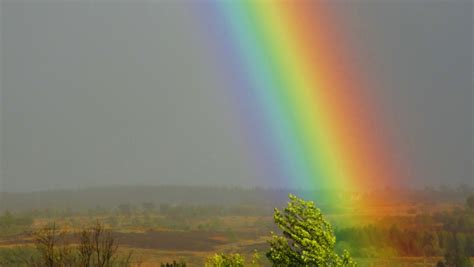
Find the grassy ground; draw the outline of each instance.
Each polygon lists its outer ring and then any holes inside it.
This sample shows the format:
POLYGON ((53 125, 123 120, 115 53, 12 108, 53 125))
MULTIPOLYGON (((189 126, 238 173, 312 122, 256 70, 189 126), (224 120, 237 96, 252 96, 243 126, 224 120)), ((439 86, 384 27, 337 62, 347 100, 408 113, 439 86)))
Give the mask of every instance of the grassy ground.
MULTIPOLYGON (((160 263, 176 261, 184 261, 190 266, 202 266, 206 258, 215 253, 222 252, 238 252, 250 259, 252 253, 256 250, 263 254, 268 248, 266 241, 274 227, 271 216, 166 216, 162 214, 137 212, 127 215, 111 212, 99 215, 81 214, 72 214, 65 216, 57 216, 53 218, 42 216, 35 217, 32 226, 32 230, 37 229, 46 224, 53 221, 58 225, 68 230, 71 235, 88 225, 98 221, 113 229, 114 235, 121 247, 121 253, 134 252, 133 258, 137 266, 159 266, 160 263)), ((427 207, 412 205, 397 205, 376 206, 366 209, 364 213, 328 214, 327 218, 337 227, 346 227, 356 225, 361 225, 382 220, 388 216, 401 216, 410 217, 427 207)), ((395 257, 388 259, 368 259, 360 258, 356 259, 360 266, 396 267, 409 266, 434 266, 440 258, 400 258, 395 257)), ((31 248, 31 240, 27 234, 16 234, 13 236, 0 238, 0 257, 12 256, 10 252, 18 248, 31 248)), ((451 208, 437 206, 430 209, 441 210, 451 208)))

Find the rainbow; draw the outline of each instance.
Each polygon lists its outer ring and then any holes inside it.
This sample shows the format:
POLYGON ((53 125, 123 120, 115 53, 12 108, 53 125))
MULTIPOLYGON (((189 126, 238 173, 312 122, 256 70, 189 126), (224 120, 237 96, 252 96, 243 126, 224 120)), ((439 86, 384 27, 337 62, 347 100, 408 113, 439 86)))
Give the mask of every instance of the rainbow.
POLYGON ((216 55, 215 61, 226 83, 222 86, 228 90, 242 121, 250 146, 258 157, 257 161, 269 183, 283 184, 306 189, 335 189, 366 190, 377 186, 392 185, 399 182, 404 176, 399 163, 393 158, 394 148, 389 141, 388 131, 379 117, 381 111, 364 88, 376 85, 370 84, 357 64, 349 47, 350 42, 344 38, 342 18, 337 16, 334 7, 325 2, 296 0, 292 1, 219 1, 196 4, 206 33, 209 37, 209 46, 216 55))

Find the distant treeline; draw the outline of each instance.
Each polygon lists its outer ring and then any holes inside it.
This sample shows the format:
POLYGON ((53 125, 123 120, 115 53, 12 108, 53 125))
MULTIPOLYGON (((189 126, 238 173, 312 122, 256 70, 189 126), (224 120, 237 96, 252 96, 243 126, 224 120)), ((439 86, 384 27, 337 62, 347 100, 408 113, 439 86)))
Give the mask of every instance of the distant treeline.
POLYGON ((72 209, 76 211, 85 211, 99 207, 108 209, 117 207, 117 203, 127 203, 133 205, 141 205, 141 203, 150 202, 158 205, 162 203, 231 206, 246 204, 267 207, 271 210, 276 206, 280 206, 286 202, 289 193, 296 194, 306 199, 314 200, 323 211, 332 213, 343 212, 346 207, 338 206, 338 202, 333 200, 335 195, 344 198, 350 197, 351 194, 359 199, 369 198, 379 203, 383 203, 389 200, 395 202, 434 204, 438 202, 449 203, 462 203, 468 195, 474 191, 471 187, 464 185, 455 189, 444 187, 435 189, 427 188, 422 190, 396 189, 388 188, 364 193, 333 191, 329 190, 311 191, 284 189, 249 188, 233 187, 179 186, 117 186, 62 190, 41 191, 25 193, 0 193, 0 212, 7 211, 20 211, 50 209, 72 209))
MULTIPOLYGON (((458 207, 450 211, 436 212, 432 214, 422 214, 412 217, 388 218, 376 224, 364 226, 353 227, 336 230, 337 242, 338 250, 349 249, 354 256, 364 258, 387 258, 400 256, 405 257, 444 257, 446 261, 447 266, 470 266, 468 258, 474 256, 474 194, 466 200, 465 207, 458 207)), ((446 266, 442 264, 437 266, 446 266)))

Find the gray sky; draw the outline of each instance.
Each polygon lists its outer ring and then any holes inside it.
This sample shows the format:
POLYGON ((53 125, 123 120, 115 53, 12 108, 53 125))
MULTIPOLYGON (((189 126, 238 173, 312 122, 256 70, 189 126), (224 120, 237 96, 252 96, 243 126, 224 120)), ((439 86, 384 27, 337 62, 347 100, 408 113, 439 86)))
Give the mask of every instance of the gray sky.
MULTIPOLYGON (((1 7, 2 88, 1 93, 1 164, 4 190, 29 190, 111 184, 160 184, 263 185, 257 169, 251 161, 226 92, 222 87, 225 83, 216 74, 209 61, 211 57, 193 15, 184 2, 127 3, 97 2, 93 4, 82 2, 43 2, 3 1, 1 7)), ((365 1, 339 5, 361 64, 379 83, 372 93, 383 104, 388 124, 393 126, 392 136, 403 157, 409 158, 413 186, 472 183, 473 67, 473 25, 472 2, 426 2, 392 1, 388 3, 365 1)))

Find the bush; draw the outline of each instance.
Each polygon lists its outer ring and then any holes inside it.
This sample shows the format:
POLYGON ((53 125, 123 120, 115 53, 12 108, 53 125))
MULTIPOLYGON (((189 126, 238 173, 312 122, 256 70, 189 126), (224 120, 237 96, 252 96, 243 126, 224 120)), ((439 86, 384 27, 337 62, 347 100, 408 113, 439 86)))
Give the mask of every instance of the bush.
POLYGON ((239 254, 235 253, 236 254, 216 254, 208 258, 205 265, 207 267, 243 267, 245 262, 244 258, 239 254))

